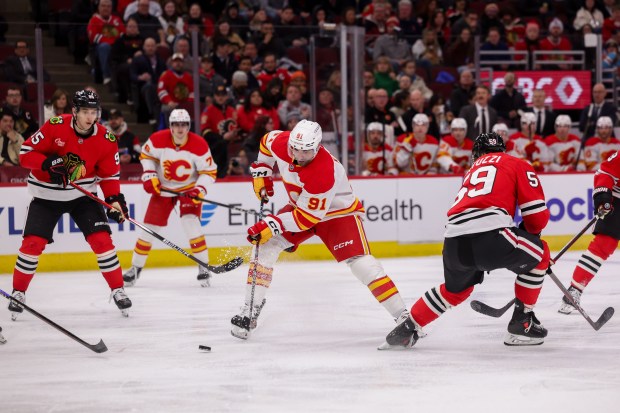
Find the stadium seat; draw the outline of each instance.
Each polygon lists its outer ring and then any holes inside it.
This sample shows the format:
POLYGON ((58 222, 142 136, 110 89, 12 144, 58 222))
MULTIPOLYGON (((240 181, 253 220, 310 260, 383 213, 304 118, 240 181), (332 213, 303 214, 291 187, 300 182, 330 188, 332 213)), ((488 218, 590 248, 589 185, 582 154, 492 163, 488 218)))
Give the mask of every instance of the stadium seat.
MULTIPOLYGON (((25 100, 29 102, 37 102, 37 83, 31 83, 26 85, 25 100)), ((48 102, 57 88, 56 84, 52 83, 44 83, 43 87, 44 101, 48 102)))
POLYGON ((286 55, 294 62, 299 64, 306 65, 308 62, 308 56, 307 51, 305 47, 292 47, 287 49, 286 55))
POLYGON ((8 57, 14 54, 14 46, 11 44, 0 44, 0 62, 3 62, 8 57))
POLYGON ((318 67, 325 66, 334 65, 338 65, 340 61, 340 53, 339 49, 333 48, 315 48, 315 54, 316 62, 318 67))
POLYGON ((48 9, 50 12, 69 11, 73 8, 72 7, 73 0, 48 0, 48 9))
POLYGON ((443 97, 444 101, 446 101, 450 98, 452 91, 454 88, 454 84, 452 83, 446 83, 432 82, 429 84, 429 88, 433 91, 435 95, 438 95, 443 97))

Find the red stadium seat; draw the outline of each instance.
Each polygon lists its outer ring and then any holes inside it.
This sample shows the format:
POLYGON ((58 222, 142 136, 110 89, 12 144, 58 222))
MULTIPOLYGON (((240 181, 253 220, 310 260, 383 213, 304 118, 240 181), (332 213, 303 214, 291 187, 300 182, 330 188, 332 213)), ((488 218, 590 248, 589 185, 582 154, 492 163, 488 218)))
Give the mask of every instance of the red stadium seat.
POLYGON ((48 8, 50 12, 69 11, 73 8, 72 7, 73 0, 48 0, 48 8))
POLYGON ((435 95, 438 95, 443 97, 444 101, 446 101, 450 98, 453 88, 454 90, 454 85, 450 83, 431 82, 428 87, 433 91, 435 95))
POLYGON ((287 49, 286 55, 294 62, 299 64, 306 65, 308 62, 308 58, 307 51, 305 47, 292 47, 287 49))
MULTIPOLYGON (((31 83, 26 85, 26 95, 25 97, 27 101, 32 102, 37 100, 37 83, 31 83)), ((52 83, 44 83, 43 89, 44 99, 45 102, 49 101, 57 88, 56 84, 52 83)))
POLYGON ((10 44, 0 44, 0 62, 3 62, 8 57, 14 54, 14 46, 10 44))
POLYGON ((317 66, 339 65, 340 60, 340 50, 336 48, 315 48, 315 55, 317 66))

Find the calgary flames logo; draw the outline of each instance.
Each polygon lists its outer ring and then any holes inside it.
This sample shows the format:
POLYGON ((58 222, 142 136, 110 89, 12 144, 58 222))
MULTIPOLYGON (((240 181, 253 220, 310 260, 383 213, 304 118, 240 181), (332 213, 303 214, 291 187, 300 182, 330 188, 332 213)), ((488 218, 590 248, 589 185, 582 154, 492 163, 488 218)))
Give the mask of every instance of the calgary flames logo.
POLYGON ((190 177, 192 166, 188 161, 184 160, 167 160, 163 162, 163 168, 164 178, 171 181, 177 181, 182 182, 186 180, 190 177))
POLYGON ((566 165, 570 164, 574 162, 575 148, 570 148, 568 149, 560 152, 558 155, 560 165, 566 165))
POLYGON ((422 153, 414 153, 412 159, 412 170, 416 171, 419 173, 424 173, 430 168, 431 164, 431 154, 424 152, 422 153))

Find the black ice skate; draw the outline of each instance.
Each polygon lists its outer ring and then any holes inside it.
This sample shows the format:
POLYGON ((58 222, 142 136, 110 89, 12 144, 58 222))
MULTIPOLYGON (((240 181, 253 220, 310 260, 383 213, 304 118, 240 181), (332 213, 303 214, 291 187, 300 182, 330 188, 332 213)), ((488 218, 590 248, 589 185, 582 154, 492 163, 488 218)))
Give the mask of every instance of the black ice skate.
POLYGON ((142 269, 141 267, 133 266, 124 274, 123 275, 124 285, 128 287, 131 287, 135 285, 140 276, 142 269))
MULTIPOLYGON (((576 311, 576 307, 571 303, 569 301, 564 295, 562 298, 562 304, 558 311, 559 313, 564 314, 570 314, 574 311, 576 311)), ((577 305, 580 305, 580 298, 582 293, 583 292, 572 286, 568 287, 568 291, 577 305)))
POLYGON ((202 287, 210 287, 211 274, 207 269, 203 267, 199 267, 199 273, 197 277, 197 279, 200 283, 202 287))
POLYGON ((13 289, 12 298, 9 302, 8 308, 11 313, 11 317, 12 321, 16 321, 19 314, 23 312, 23 308, 17 304, 14 303, 14 299, 24 304, 26 300, 25 297, 25 292, 14 290, 13 289))
POLYGON ((113 298, 115 303, 121 312, 124 317, 128 317, 129 314, 127 310, 129 308, 132 306, 132 302, 126 294, 123 287, 115 289, 111 290, 111 298, 113 298))
POLYGON ((396 322, 399 322, 395 328, 386 336, 386 342, 379 346, 378 350, 410 348, 416 343, 419 338, 419 334, 418 334, 420 327, 413 321, 408 312, 402 314, 396 322))
POLYGON ((510 346, 520 346, 539 345, 543 343, 546 336, 547 332, 535 315, 533 310, 525 308, 524 304, 518 299, 515 299, 515 306, 512 318, 508 326, 508 331, 503 344, 510 346))
POLYGON ((6 343, 6 339, 4 337, 1 332, 2 332, 2 328, 0 326, 0 344, 4 344, 6 343))
POLYGON ((245 340, 249 338, 251 330, 255 329, 257 325, 257 320, 266 302, 264 298, 260 305, 255 305, 251 321, 250 319, 249 303, 244 305, 240 314, 234 316, 231 320, 232 327, 231 330, 231 334, 235 337, 245 340))

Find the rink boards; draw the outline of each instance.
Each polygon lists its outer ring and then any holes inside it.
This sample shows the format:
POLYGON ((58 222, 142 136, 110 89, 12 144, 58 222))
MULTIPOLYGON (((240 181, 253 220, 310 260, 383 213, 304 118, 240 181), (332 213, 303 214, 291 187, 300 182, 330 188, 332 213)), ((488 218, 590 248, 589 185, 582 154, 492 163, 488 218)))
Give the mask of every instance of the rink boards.
MULTIPOLYGON (((460 185, 461 177, 428 177, 351 179, 352 188, 366 207, 365 230, 375 255, 383 256, 431 255, 440 253, 446 216, 460 185)), ((591 173, 540 175, 551 214, 551 220, 543 235, 558 249, 592 218, 591 188, 593 177, 591 173)), ((211 261, 216 262, 235 254, 247 254, 246 228, 256 220, 253 215, 210 204, 203 204, 201 222, 210 249, 211 261)), ((26 186, 0 186, 0 273, 11 272, 16 253, 19 248, 30 196, 26 186)), ((96 265, 92 254, 82 254, 90 250, 79 230, 66 214, 60 221, 54 236, 55 242, 49 245, 41 262, 41 270, 81 269, 96 265)), ((258 204, 249 181, 239 182, 218 182, 209 188, 208 199, 246 209, 258 209, 258 204)), ((127 265, 140 229, 131 224, 119 224, 112 223, 113 237, 123 265, 127 265)), ((126 183, 121 186, 128 202, 130 213, 137 221, 142 222, 149 198, 140 184, 126 183)), ((154 253, 149 257, 149 266, 193 264, 186 258, 155 240, 153 244, 154 253)), ((303 259, 328 259, 330 254, 317 238, 313 238, 293 256, 303 259)), ((168 227, 161 231, 161 235, 185 249, 188 245, 177 214, 173 212, 168 227)), ((270 213, 286 205, 287 199, 282 182, 275 182, 275 195, 267 208, 270 213)), ((583 247, 587 238, 575 247, 583 247)))

